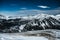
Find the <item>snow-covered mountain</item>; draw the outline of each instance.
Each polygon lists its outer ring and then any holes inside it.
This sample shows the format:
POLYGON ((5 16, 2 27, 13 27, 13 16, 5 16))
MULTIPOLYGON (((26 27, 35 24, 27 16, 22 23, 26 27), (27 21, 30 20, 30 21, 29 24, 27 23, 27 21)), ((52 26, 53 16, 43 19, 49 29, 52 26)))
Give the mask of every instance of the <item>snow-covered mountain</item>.
POLYGON ((26 17, 22 16, 24 17, 19 17, 19 18, 15 16, 15 17, 7 19, 9 20, 4 20, 1 22, 0 23, 0 29, 1 31, 0 32, 19 32, 26 31, 39 30, 52 29, 60 29, 60 15, 53 15, 45 14, 41 13, 43 14, 39 14, 32 16, 24 16, 26 17))
POLYGON ((56 19, 60 19, 60 14, 56 15, 52 15, 46 14, 40 13, 42 14, 38 14, 31 16, 32 15, 28 16, 19 17, 21 18, 29 20, 36 19, 44 20, 43 19, 45 18, 52 17, 56 19))

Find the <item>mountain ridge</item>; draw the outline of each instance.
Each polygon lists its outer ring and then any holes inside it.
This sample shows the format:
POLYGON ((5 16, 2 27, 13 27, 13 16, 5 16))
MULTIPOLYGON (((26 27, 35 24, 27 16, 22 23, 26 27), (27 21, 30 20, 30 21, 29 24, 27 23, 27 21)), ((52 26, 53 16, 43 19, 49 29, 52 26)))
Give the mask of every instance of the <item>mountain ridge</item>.
POLYGON ((28 31, 39 30, 52 29, 56 29, 60 30, 60 15, 55 15, 43 14, 36 14, 38 15, 30 16, 23 17, 17 18, 19 17, 15 18, 9 18, 8 20, 6 19, 2 20, 4 19, 0 19, 1 20, 3 21, 0 21, 0 32, 21 32, 28 31))

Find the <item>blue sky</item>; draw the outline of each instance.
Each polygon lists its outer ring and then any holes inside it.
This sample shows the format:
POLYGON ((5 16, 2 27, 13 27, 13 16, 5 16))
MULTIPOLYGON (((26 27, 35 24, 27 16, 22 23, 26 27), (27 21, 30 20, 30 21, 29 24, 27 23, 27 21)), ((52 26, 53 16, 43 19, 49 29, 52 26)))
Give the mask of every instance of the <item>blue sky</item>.
MULTIPOLYGON (((52 11, 50 10, 55 11, 57 10, 60 11, 60 1, 58 0, 0 0, 0 14, 9 15, 25 15, 32 14, 28 12, 31 12, 34 14, 34 13, 37 14, 34 12, 38 11, 39 11, 43 12, 47 10, 48 12, 48 10, 52 11), (27 13, 25 13, 26 10, 27 13), (21 13, 21 11, 22 11, 22 12, 21 13), (32 12, 32 11, 33 11, 33 12, 32 12)), ((54 13, 53 12, 53 14, 54 14, 54 13)))

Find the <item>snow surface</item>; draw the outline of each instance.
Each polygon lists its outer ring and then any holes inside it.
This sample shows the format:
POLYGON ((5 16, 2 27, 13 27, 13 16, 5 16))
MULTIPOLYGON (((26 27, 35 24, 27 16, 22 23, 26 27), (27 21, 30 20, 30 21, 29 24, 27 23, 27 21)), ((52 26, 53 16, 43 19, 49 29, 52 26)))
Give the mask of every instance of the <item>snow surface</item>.
MULTIPOLYGON (((48 38, 41 36, 24 36, 19 33, 14 33, 16 34, 12 33, 0 33, 0 40, 48 40, 48 38)), ((50 31, 54 33, 56 38, 55 38, 56 40, 60 40, 60 38, 58 38, 56 37, 60 37, 60 30, 53 30, 51 29, 50 31)), ((38 33, 39 31, 34 32, 36 31, 31 31, 26 33, 29 33, 27 34, 32 33, 38 33)), ((45 31, 47 32, 49 30, 44 30, 45 31)), ((40 29, 40 31, 41 31, 41 30, 40 29)), ((53 34, 52 33, 52 35, 53 35, 53 34)), ((42 30, 42 31, 43 31, 43 30, 42 30)))
POLYGON ((44 37, 40 37, 32 36, 27 36, 15 35, 11 34, 13 35, 5 34, 0 34, 0 40, 48 40, 48 39, 44 37))

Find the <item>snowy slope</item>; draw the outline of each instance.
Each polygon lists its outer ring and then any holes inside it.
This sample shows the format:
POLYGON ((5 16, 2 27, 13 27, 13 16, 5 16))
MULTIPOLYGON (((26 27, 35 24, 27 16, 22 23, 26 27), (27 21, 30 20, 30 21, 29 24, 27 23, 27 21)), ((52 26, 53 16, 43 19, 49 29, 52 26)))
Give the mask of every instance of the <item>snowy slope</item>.
POLYGON ((10 34, 12 35, 6 34, 0 34, 0 40, 38 40, 36 39, 41 40, 48 40, 48 39, 44 37, 40 37, 30 36, 26 36, 16 35, 10 34))

